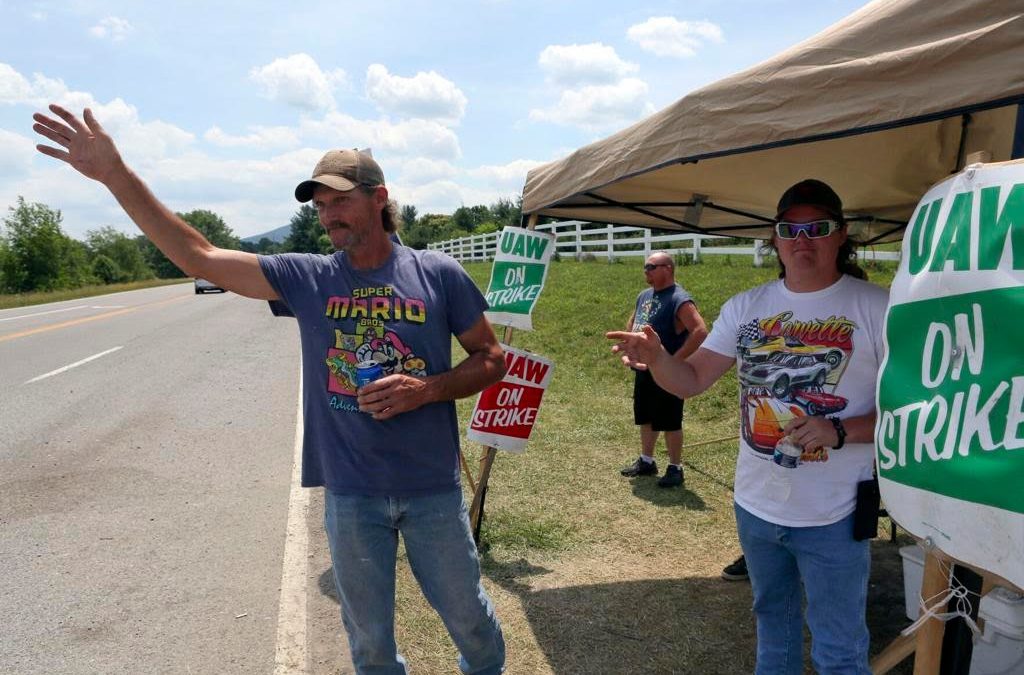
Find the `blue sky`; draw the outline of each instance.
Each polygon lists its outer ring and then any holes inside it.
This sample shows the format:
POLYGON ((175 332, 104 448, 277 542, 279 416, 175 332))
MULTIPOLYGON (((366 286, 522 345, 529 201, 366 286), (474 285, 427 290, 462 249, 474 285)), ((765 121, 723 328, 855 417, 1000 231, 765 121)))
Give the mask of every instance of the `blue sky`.
POLYGON ((859 8, 863 0, 637 0, 629 2, 557 0, 391 1, 325 3, 59 0, 0 0, 0 209, 14 204, 17 196, 62 210, 65 231, 75 237, 107 224, 127 232, 135 231, 106 190, 35 151, 30 115, 54 100, 79 111, 88 104, 115 138, 128 162, 173 210, 204 208, 217 212, 242 237, 285 225, 298 207, 291 193, 327 148, 368 146, 382 165, 392 197, 423 212, 450 213, 461 205, 485 204, 520 193, 527 171, 631 124, 693 90, 752 65, 808 37, 859 8))

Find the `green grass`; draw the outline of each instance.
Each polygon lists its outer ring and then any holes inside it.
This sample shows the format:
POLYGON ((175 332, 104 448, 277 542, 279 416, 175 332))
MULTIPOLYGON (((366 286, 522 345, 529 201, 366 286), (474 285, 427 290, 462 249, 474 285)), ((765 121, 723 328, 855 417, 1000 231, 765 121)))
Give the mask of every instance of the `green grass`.
MULTIPOLYGON (((639 453, 639 437, 631 413, 632 374, 612 355, 604 332, 623 328, 644 282, 639 259, 624 263, 553 261, 546 286, 533 315, 534 331, 515 331, 510 344, 551 358, 556 368, 525 454, 498 453, 489 481, 482 534, 483 573, 506 633, 510 673, 739 673, 753 670, 754 630, 748 585, 720 581, 718 572, 739 553, 731 499, 737 447, 737 380, 733 370, 705 394, 687 401, 684 434, 686 479, 685 489, 659 490, 651 479, 624 479, 617 471, 639 453)), ((455 651, 436 615, 423 600, 407 568, 402 565, 398 591, 398 638, 414 674, 454 672, 455 651)), ((692 295, 710 325, 726 298, 776 277, 776 268, 753 268, 748 257, 706 256, 702 263, 678 268, 676 277, 692 295)), ((873 651, 879 651, 904 626, 897 546, 876 541, 876 568, 887 571, 872 587, 873 651)), ((870 266, 870 280, 888 286, 895 270, 892 263, 870 266)), ((467 264, 467 270, 481 287, 487 287, 490 263, 467 264)), ((464 452, 476 476, 480 445, 463 441, 464 452)), ((472 398, 457 403, 463 427, 476 400, 472 398)), ((659 442, 658 461, 664 462, 664 448, 659 442)))
POLYGON ((88 286, 66 290, 17 294, 0 294, 0 309, 5 309, 71 300, 159 286, 191 282, 191 278, 181 279, 158 279, 118 284, 88 286))

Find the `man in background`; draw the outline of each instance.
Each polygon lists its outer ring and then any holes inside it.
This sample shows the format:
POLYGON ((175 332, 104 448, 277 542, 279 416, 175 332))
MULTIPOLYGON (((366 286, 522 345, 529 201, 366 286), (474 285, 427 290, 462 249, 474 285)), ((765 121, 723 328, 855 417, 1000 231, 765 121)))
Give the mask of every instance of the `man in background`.
MULTIPOLYGON (((647 258, 643 268, 646 282, 650 287, 639 294, 627 325, 627 331, 641 332, 644 326, 650 326, 658 335, 666 349, 675 359, 683 360, 696 351, 707 335, 707 328, 691 296, 674 280, 675 265, 670 255, 663 252, 655 252, 647 258)), ((634 421, 640 428, 641 454, 634 462, 620 471, 623 476, 632 477, 657 475, 658 471, 654 455, 655 447, 660 434, 664 433, 669 462, 664 475, 657 482, 658 486, 668 488, 684 485, 684 474, 681 461, 683 437, 683 400, 659 387, 647 370, 635 370, 633 400, 634 421)))

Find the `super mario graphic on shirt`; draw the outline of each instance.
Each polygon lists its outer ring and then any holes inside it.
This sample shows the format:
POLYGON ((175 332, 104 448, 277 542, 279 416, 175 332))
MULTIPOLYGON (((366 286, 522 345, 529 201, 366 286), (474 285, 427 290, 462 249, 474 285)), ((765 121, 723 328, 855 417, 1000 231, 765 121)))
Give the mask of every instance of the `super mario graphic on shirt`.
MULTIPOLYGON (((741 430, 745 442, 757 452, 770 455, 783 434, 783 428, 795 417, 809 415, 829 416, 838 413, 847 406, 848 400, 834 393, 853 352, 852 334, 857 326, 850 319, 835 316, 807 321, 794 321, 792 312, 786 311, 767 318, 755 318, 740 327, 737 337, 737 348, 740 364, 738 372, 741 390, 741 430)), ((828 461, 827 449, 822 448, 812 452, 805 452, 802 461, 828 461)))
POLYGON ((400 373, 424 377, 427 373, 427 363, 405 343, 397 332, 388 328, 388 323, 403 322, 422 325, 426 320, 426 305, 423 300, 398 297, 391 286, 353 289, 352 297, 333 296, 328 299, 325 313, 328 318, 337 320, 341 327, 335 328, 334 346, 328 349, 325 361, 328 369, 327 392, 349 396, 356 396, 356 367, 359 362, 374 361, 380 364, 385 375, 400 373))

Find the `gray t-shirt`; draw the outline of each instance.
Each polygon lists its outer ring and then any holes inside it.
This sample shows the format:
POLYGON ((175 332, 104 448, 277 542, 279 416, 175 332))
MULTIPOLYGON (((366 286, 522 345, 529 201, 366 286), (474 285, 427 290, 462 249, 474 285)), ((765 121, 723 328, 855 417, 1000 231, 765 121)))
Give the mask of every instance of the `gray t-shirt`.
POLYGON ((382 422, 358 411, 354 381, 355 365, 360 361, 378 360, 386 374, 399 373, 421 376, 441 373, 451 369, 451 336, 463 333, 479 320, 488 304, 461 266, 448 256, 395 245, 391 257, 377 269, 354 270, 342 251, 331 255, 285 254, 259 257, 265 276, 298 320, 303 356, 303 400, 304 424, 302 486, 324 486, 337 493, 400 497, 430 494, 459 487, 459 436, 454 401, 433 403, 382 422))

